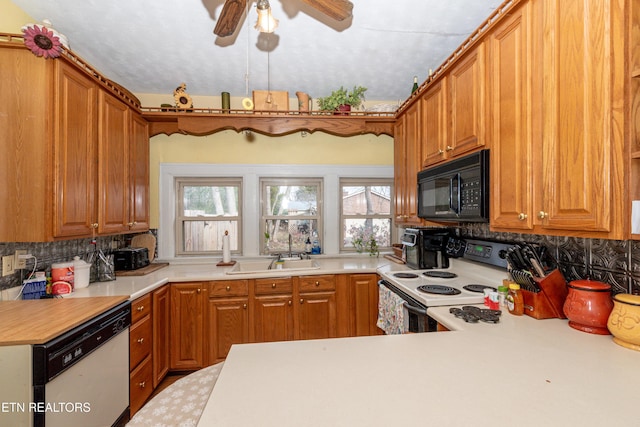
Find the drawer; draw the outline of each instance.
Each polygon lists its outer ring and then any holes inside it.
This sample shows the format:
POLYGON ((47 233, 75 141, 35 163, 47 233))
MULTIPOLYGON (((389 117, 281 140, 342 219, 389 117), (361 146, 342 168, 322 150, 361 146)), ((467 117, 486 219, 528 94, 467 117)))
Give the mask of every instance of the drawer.
POLYGON ((335 290, 335 275, 318 275, 316 276, 303 276, 299 277, 299 290, 301 293, 306 292, 320 291, 335 290))
POLYGON ((145 316, 151 313, 151 309, 152 297, 150 292, 132 302, 131 307, 131 323, 134 324, 145 316))
POLYGON ((130 416, 132 417, 145 403, 153 391, 153 379, 152 360, 149 355, 130 375, 130 385, 129 389, 130 393, 130 416))
POLYGON ((152 346, 152 321, 150 316, 130 327, 130 370, 132 370, 144 359, 151 354, 152 346))
POLYGON ((293 287, 292 280, 289 276, 284 278, 273 278, 255 279, 255 294, 258 295, 281 294, 291 294, 293 291, 293 287))
POLYGON ((209 296, 212 297, 244 296, 248 296, 248 280, 227 280, 223 281, 216 281, 210 282, 209 296))

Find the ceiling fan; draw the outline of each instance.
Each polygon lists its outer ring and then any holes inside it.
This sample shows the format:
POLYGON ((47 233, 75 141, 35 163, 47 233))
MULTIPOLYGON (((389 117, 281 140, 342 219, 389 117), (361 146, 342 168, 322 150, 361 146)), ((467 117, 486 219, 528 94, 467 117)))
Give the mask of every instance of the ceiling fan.
MULTIPOLYGON (((247 0, 226 0, 213 33, 220 37, 227 37, 234 33, 247 6, 247 0)), ((342 21, 352 16, 353 4, 347 0, 300 0, 320 12, 338 21, 342 21)))

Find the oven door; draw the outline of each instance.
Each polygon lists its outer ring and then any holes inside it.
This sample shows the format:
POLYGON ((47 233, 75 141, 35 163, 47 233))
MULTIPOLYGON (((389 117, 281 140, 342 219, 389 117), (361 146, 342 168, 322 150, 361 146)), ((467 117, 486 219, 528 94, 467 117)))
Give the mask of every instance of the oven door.
POLYGON ((427 315, 427 307, 387 280, 380 280, 378 283, 379 287, 384 287, 402 299, 404 302, 403 304, 407 311, 408 319, 408 331, 406 332, 412 333, 433 332, 437 330, 437 322, 427 315))

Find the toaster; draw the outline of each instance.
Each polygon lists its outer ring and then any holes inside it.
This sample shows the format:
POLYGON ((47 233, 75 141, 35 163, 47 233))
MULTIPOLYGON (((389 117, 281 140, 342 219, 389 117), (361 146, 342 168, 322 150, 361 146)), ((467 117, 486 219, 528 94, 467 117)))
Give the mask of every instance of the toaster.
POLYGON ((135 270, 149 265, 149 257, 148 248, 130 247, 125 248, 114 251, 114 264, 115 270, 135 270))

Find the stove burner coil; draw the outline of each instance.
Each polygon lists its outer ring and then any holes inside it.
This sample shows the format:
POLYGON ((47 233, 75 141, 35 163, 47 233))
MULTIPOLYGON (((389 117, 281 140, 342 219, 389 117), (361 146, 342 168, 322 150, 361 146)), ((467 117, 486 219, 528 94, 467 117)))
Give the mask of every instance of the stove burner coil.
POLYGON ((500 321, 501 310, 482 309, 474 306, 463 306, 462 309, 455 307, 450 308, 449 312, 457 317, 462 319, 468 323, 476 323, 479 321, 496 324, 500 321))
POLYGON ((470 284, 468 285, 463 286, 463 290, 464 289, 470 292, 483 293, 485 288, 486 289, 490 289, 494 291, 498 290, 494 287, 486 285, 476 284, 470 284))
POLYGON ((457 295, 461 293, 460 289, 456 289, 448 286, 438 285, 420 285, 417 289, 424 293, 444 295, 457 295))
POLYGON ((427 272, 423 272, 423 275, 428 277, 437 278, 449 279, 450 278, 456 278, 457 274, 451 272, 443 271, 425 271, 427 272))
POLYGON ((397 278, 412 279, 418 278, 419 277, 418 275, 414 273, 404 272, 397 272, 399 273, 394 273, 393 276, 397 278))

